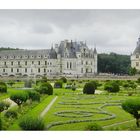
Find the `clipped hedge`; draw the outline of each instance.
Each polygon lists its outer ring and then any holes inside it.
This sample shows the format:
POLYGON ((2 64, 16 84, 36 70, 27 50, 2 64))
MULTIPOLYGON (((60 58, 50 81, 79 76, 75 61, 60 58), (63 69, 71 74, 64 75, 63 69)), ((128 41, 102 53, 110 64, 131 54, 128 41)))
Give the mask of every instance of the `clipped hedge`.
POLYGON ((40 95, 37 91, 33 90, 29 90, 28 93, 29 99, 33 101, 38 101, 39 103, 40 99, 40 95))
POLYGON ((6 112, 4 115, 6 118, 17 118, 18 114, 16 110, 12 109, 11 109, 7 111, 6 112))
POLYGON ((92 131, 100 131, 104 129, 98 124, 94 123, 92 124, 88 124, 90 125, 86 126, 85 130, 92 131))
POLYGON ((52 95, 53 93, 53 88, 51 84, 47 82, 46 83, 42 83, 38 89, 39 93, 41 94, 45 94, 52 95))
POLYGON ((83 93, 86 94, 94 94, 95 92, 95 85, 91 82, 89 82, 85 84, 83 89, 83 93))
POLYGON ((10 103, 5 101, 1 101, 0 104, 0 112, 1 112, 8 109, 10 107, 10 103))
POLYGON ((63 83, 67 83, 67 81, 66 77, 61 77, 60 79, 63 83))

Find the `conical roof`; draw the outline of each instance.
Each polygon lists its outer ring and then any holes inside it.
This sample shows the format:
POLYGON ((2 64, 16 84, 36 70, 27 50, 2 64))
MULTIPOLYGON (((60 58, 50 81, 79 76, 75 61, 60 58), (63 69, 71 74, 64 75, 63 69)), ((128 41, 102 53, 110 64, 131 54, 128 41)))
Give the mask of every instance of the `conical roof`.
POLYGON ((133 53, 134 54, 140 54, 140 38, 139 36, 137 43, 137 45, 133 53))

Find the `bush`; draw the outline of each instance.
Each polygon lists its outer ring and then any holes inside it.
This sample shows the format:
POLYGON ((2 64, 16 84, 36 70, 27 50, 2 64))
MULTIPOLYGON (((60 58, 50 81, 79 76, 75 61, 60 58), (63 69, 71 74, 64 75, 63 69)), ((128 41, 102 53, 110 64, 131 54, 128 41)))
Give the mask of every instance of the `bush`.
POLYGON ((20 120, 19 125, 23 130, 44 130, 45 126, 44 123, 41 118, 39 118, 35 116, 26 116, 24 117, 20 120))
POLYGON ((99 125, 95 123, 93 124, 89 124, 85 129, 85 130, 92 131, 92 130, 97 131, 103 130, 103 128, 99 125))
POLYGON ((7 91, 7 86, 4 82, 0 82, 0 93, 6 93, 7 91))
POLYGON ((85 84, 83 89, 83 93, 88 94, 94 94, 95 92, 95 85, 91 82, 89 82, 85 84))
POLYGON ((2 121, 0 116, 0 130, 2 130, 2 121))
POLYGON ((140 76, 137 80, 137 83, 140 83, 140 76))
POLYGON ((5 101, 1 101, 0 104, 0 112, 1 112, 8 109, 10 107, 10 103, 9 103, 5 101))
POLYGON ((39 103, 40 99, 40 95, 37 91, 33 90, 29 90, 28 93, 29 99, 31 99, 33 101, 38 101, 39 103))
POLYGON ((105 83, 104 88, 104 90, 107 90, 109 92, 119 92, 120 88, 118 83, 115 81, 110 81, 112 82, 105 83))
POLYGON ((18 93, 14 93, 10 95, 10 99, 14 101, 14 102, 18 104, 19 107, 23 102, 26 102, 28 98, 29 98, 27 93, 20 93, 16 92, 18 93))
POLYGON ((7 111, 4 115, 5 117, 10 118, 17 118, 18 115, 16 111, 17 110, 11 109, 7 111))
POLYGON ((31 88, 32 86, 32 81, 30 80, 26 80, 24 84, 24 87, 27 88, 31 88))
POLYGON ((63 83, 67 83, 67 81, 66 77, 63 77, 59 80, 62 80, 63 83))
POLYGON ((47 83, 42 83, 39 88, 38 90, 40 94, 45 94, 52 95, 53 93, 53 88, 50 83, 46 82, 47 83))
POLYGON ((9 82, 8 80, 8 85, 12 87, 15 83, 14 81, 10 80, 9 82))
POLYGON ((63 86, 63 82, 59 80, 60 81, 56 81, 54 84, 54 88, 62 88, 63 86))
POLYGON ((96 81, 91 81, 92 85, 93 83, 95 87, 96 90, 99 83, 96 81))

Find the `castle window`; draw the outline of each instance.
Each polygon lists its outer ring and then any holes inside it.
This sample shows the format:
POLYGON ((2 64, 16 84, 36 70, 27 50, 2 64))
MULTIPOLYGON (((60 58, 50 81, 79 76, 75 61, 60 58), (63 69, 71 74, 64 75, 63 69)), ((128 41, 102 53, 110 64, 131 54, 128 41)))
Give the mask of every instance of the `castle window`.
POLYGON ((11 72, 13 72, 13 68, 11 68, 11 72))
POLYGON ((25 61, 25 65, 27 65, 27 61, 25 61))
POLYGON ((140 55, 136 54, 136 58, 139 58, 139 56, 140 55))
POLYGON ((40 61, 38 61, 38 65, 40 65, 40 61))
POLYGON ((83 68, 81 68, 81 73, 83 73, 83 68))
POLYGON ((4 65, 6 65, 6 62, 4 62, 4 65))
POLYGON ((44 73, 46 73, 46 69, 44 69, 44 73))
POLYGON ((82 66, 83 64, 83 59, 81 62, 82 66))
POLYGON ((136 62, 136 66, 139 66, 139 62, 136 62))
POLYGON ((31 69, 31 73, 33 73, 33 69, 31 69))
POLYGON ((18 65, 20 65, 20 61, 18 61, 18 65))
POLYGON ((27 73, 27 68, 25 68, 25 73, 27 73))
POLYGON ((72 62, 70 62, 70 69, 72 69, 72 62))
POLYGON ((45 65, 47 65, 47 61, 45 61, 45 65))
POLYGON ((17 74, 19 71, 19 69, 17 69, 17 74))
POLYGON ((34 61, 32 61, 32 64, 34 64, 34 61))
POLYGON ((91 64, 92 66, 92 62, 91 60, 91 64))
POLYGON ((38 73, 40 73, 40 68, 38 68, 38 73))
POLYGON ((50 64, 51 65, 52 65, 51 61, 50 64))
POLYGON ((67 61, 67 70, 69 67, 69 63, 67 61))
POLYGON ((3 72, 5 72, 5 69, 3 69, 3 72))
POLYGON ((52 72, 52 70, 49 71, 52 72))
POLYGON ((12 60, 11 65, 13 65, 13 61, 12 60))
POLYGON ((88 61, 86 61, 86 65, 88 65, 88 61))

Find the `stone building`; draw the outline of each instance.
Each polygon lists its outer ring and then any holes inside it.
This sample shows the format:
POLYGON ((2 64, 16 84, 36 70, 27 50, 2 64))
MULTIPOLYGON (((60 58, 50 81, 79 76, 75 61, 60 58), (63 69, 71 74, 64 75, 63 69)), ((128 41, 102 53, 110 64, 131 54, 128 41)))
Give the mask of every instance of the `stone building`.
POLYGON ((52 45, 51 49, 37 50, 16 50, 0 51, 0 76, 12 76, 25 77, 29 77, 54 76, 58 76, 62 75, 74 77, 72 76, 92 76, 96 74, 97 74, 97 52, 95 47, 94 50, 88 48, 86 44, 87 43, 79 42, 69 42, 68 40, 62 41, 61 41, 59 45, 55 44, 54 48, 52 45))
POLYGON ((134 51, 131 56, 131 67, 134 68, 136 68, 139 72, 140 70, 140 37, 139 37, 137 42, 136 47, 134 51))

